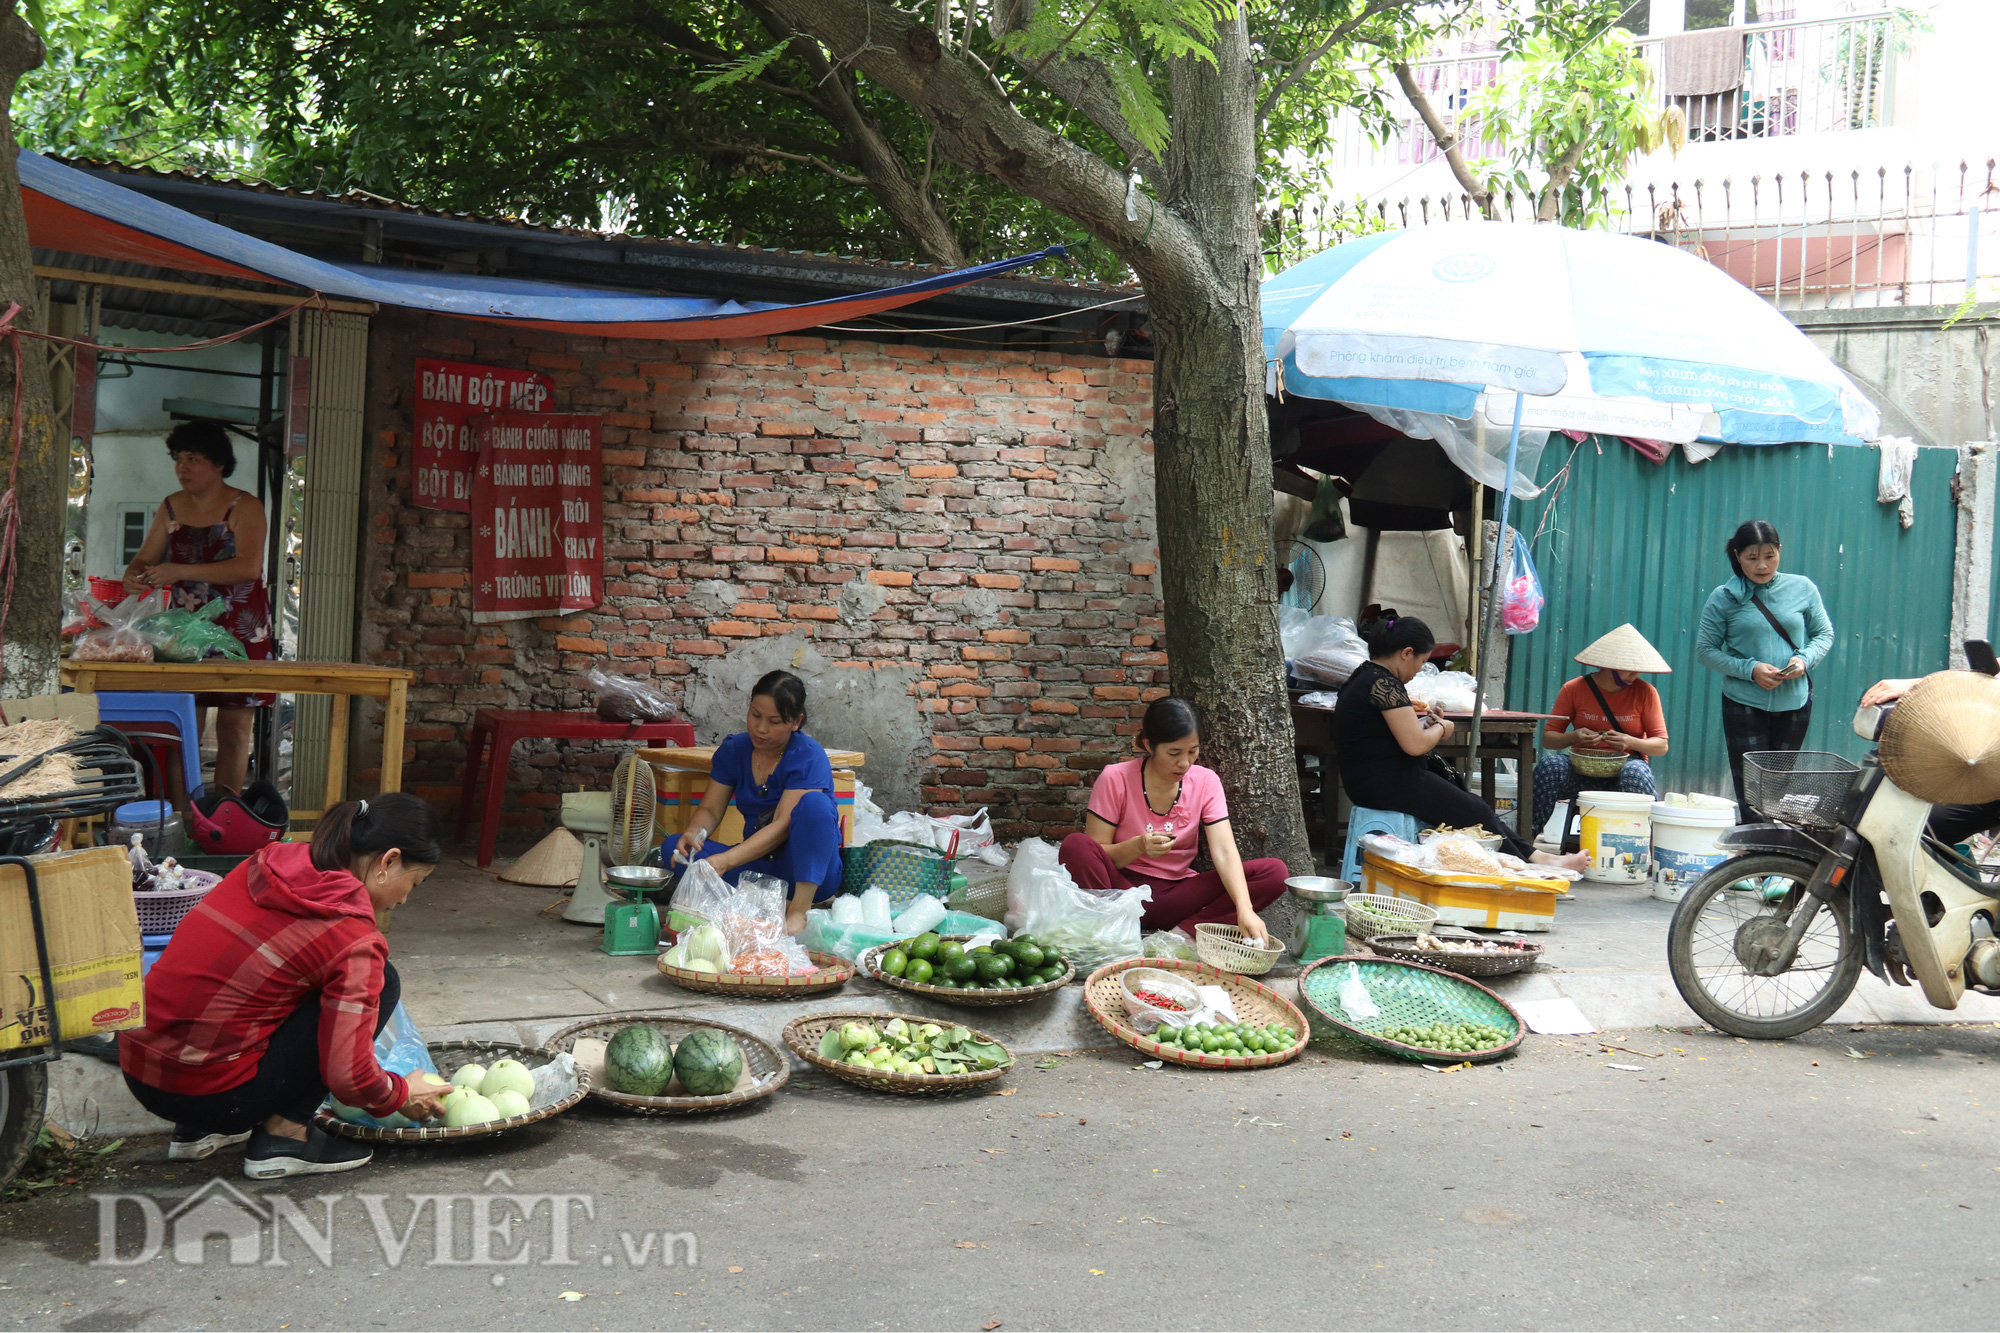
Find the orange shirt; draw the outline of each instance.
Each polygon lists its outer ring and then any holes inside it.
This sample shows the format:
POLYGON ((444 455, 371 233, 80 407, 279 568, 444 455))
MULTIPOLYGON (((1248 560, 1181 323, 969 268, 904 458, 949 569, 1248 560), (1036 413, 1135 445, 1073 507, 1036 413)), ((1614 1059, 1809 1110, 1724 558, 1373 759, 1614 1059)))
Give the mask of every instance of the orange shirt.
POLYGON ((1660 698, 1655 687, 1643 680, 1636 681, 1622 691, 1603 691, 1618 721, 1615 729, 1605 715, 1584 676, 1564 683, 1550 712, 1559 720, 1547 724, 1554 729, 1621 730, 1629 735, 1645 738, 1668 738, 1660 698))

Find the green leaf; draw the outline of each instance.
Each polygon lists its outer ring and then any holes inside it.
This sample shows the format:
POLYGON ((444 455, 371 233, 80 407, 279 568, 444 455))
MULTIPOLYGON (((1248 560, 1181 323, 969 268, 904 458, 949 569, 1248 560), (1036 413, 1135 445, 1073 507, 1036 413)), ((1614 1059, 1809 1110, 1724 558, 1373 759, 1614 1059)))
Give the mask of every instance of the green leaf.
POLYGON ((789 39, 768 49, 748 56, 734 63, 719 67, 715 74, 693 86, 692 91, 702 95, 718 88, 760 77, 790 47, 789 39))

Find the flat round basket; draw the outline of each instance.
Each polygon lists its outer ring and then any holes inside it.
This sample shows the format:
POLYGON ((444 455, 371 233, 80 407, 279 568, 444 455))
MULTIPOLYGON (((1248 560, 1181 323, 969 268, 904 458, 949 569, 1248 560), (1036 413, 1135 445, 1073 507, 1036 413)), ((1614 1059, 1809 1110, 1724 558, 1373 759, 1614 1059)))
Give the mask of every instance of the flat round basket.
POLYGON ((1478 983, 1439 969, 1419 964, 1369 956, 1340 956, 1323 959, 1308 966, 1299 977, 1299 994, 1313 1014, 1349 1040, 1405 1059, 1451 1063, 1493 1061, 1516 1050, 1527 1030, 1519 1015, 1500 997, 1478 983), (1378 1035, 1390 1027, 1436 1022, 1485 1022, 1512 1034, 1502 1045, 1479 1052, 1447 1052, 1409 1045, 1378 1035), (1339 966, 1351 964, 1358 968, 1379 1013, 1365 1020, 1349 1016, 1338 995, 1339 966))
POLYGON ((1618 776, 1626 762, 1632 758, 1630 754, 1617 750, 1572 746, 1569 753, 1571 766, 1579 776, 1602 779, 1618 776))
MULTIPOLYGON (((635 1023, 646 1023, 662 1031, 674 1045, 696 1029, 705 1028, 726 1033, 736 1041, 743 1054, 744 1072, 736 1088, 728 1093, 705 1097, 679 1092, 650 1097, 615 1091, 597 1081, 589 1087, 589 1097, 632 1111, 649 1114, 701 1114, 743 1105, 771 1095, 788 1081, 792 1067, 782 1050, 751 1033, 726 1024, 694 1021, 658 1012, 632 1012, 606 1015, 566 1027, 547 1039, 550 1050, 573 1052, 577 1041, 591 1039, 607 1041, 619 1031, 635 1023)), ((679 1087, 677 1079, 670 1087, 679 1087)))
POLYGON ((1302 1011, 1266 985, 1207 963, 1168 958, 1134 958, 1108 964, 1092 973, 1085 984, 1087 1004, 1093 1017, 1111 1036, 1150 1057, 1188 1066, 1215 1069, 1257 1069, 1288 1063, 1305 1049, 1310 1033, 1302 1011), (1291 1027, 1300 1037, 1290 1048, 1276 1053, 1249 1055, 1191 1052, 1158 1042, 1129 1026, 1120 993, 1120 972, 1141 967, 1176 972, 1193 984, 1221 986, 1228 992, 1239 1021, 1253 1025, 1277 1024, 1291 1027))
POLYGON ((1492 976, 1505 975, 1530 969, 1540 961, 1545 945, 1508 941, 1501 952, 1481 953, 1458 953, 1420 948, 1416 934, 1404 935, 1379 935, 1366 940, 1366 947, 1377 955, 1439 968, 1465 976, 1492 976))
POLYGON ((1414 900, 1385 895, 1365 894, 1349 894, 1341 905, 1349 937, 1365 940, 1379 934, 1407 934, 1426 930, 1438 920, 1438 911, 1414 900))
POLYGON ((772 977, 708 973, 668 965, 662 953, 656 966, 661 974, 685 989, 698 992, 746 998, 793 999, 818 995, 836 990, 854 975, 854 965, 836 955, 808 950, 809 959, 821 970, 804 976, 772 977))
MULTIPOLYGON (((413 1144, 486 1137, 547 1119, 574 1107, 591 1091, 588 1071, 578 1068, 578 1089, 556 1102, 517 1116, 458 1128, 417 1126, 396 1129, 345 1122, 323 1108, 315 1115, 315 1124, 327 1133, 372 1143, 413 1144)), ((447 1041, 426 1044, 439 1073, 447 1079, 466 1064, 489 1065, 499 1059, 514 1058, 532 1070, 553 1061, 556 1052, 549 1048, 490 1041, 447 1041)))
MULTIPOLYGON (((1065 960, 1065 969, 1061 977, 1043 984, 1012 989, 982 989, 968 990, 915 983, 880 971, 879 963, 888 951, 908 942, 895 941, 869 948, 861 956, 858 966, 863 975, 891 987, 948 1003, 971 1007, 988 1007, 1021 1004, 1059 991, 1075 977, 1075 965, 1065 960)), ((941 941, 966 941, 973 937, 967 935, 940 936, 941 941)))
MULTIPOLYGON (((819 1053, 819 1043, 828 1029, 858 1021, 879 1025, 900 1017, 905 1023, 923 1023, 937 1021, 920 1015, 883 1012, 845 1012, 804 1015, 787 1024, 782 1035, 786 1046, 801 1059, 848 1082, 874 1090, 905 1095, 946 1095, 997 1080, 1015 1065, 1011 1050, 1003 1063, 993 1069, 953 1075, 937 1074, 897 1074, 859 1068, 846 1062, 829 1059, 819 1053)), ((977 1040, 1003 1046, 995 1038, 976 1029, 969 1029, 977 1040)))

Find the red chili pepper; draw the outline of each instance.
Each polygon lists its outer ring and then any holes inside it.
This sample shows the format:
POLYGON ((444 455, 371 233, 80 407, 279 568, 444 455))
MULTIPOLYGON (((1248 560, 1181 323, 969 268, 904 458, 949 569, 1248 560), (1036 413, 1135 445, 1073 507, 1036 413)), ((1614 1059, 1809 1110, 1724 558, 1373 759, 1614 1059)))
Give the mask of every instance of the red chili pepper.
POLYGON ((1153 1007, 1176 1012, 1185 1012, 1185 1006, 1170 998, 1142 989, 1135 989, 1134 994, 1140 999, 1153 1007))

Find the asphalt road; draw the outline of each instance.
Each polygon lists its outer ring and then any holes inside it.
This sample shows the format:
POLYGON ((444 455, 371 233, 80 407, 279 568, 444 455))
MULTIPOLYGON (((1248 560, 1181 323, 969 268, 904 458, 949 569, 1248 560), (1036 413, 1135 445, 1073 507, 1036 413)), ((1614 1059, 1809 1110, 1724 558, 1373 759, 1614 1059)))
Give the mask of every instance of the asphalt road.
MULTIPOLYGON (((1443 1073, 1318 1050, 1280 1070, 1224 1075, 1137 1068, 1129 1051, 1088 1052, 1009 1076, 1011 1095, 899 1100, 805 1073, 760 1108, 706 1119, 630 1119, 588 1108, 483 1147, 384 1150, 363 1172, 259 1187, 240 1179, 237 1156, 170 1165, 156 1140, 120 1152, 110 1177, 0 1210, 0 1321, 31 1328, 949 1328, 1228 1327, 1956 1328, 1993 1326, 2000 1151, 1983 1103, 2000 1062, 2000 1029, 1960 1028, 1829 1030, 1779 1045, 1654 1030, 1606 1038, 1639 1053, 1604 1049, 1591 1038, 1539 1038, 1506 1064, 1443 1073), (166 1215, 207 1186, 190 1217, 244 1217, 217 1181, 230 1182, 280 1220, 247 1234, 237 1267, 218 1232, 199 1264, 176 1261, 170 1220, 157 1258, 121 1267, 97 1265, 101 1193, 144 1194, 166 1215), (302 1238, 332 1233, 330 1269, 302 1238)), ((143 1205, 126 1202, 119 1213, 121 1255, 144 1258, 143 1205)))

